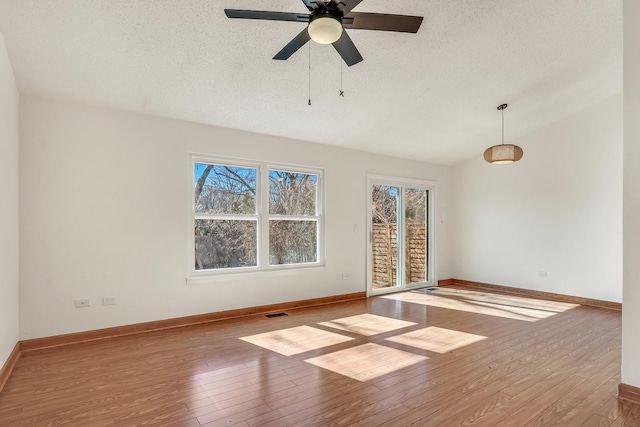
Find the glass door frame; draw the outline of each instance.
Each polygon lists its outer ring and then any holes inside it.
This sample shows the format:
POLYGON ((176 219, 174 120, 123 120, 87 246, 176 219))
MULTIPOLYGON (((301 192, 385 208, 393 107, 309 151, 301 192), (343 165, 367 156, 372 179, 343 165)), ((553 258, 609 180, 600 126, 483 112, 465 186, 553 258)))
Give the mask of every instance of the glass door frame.
POLYGON ((367 296, 384 294, 425 287, 437 286, 435 243, 436 235, 435 225, 436 199, 436 182, 427 180, 368 174, 367 179, 367 287, 367 296), (377 289, 373 289, 373 251, 372 192, 374 184, 401 188, 401 213, 398 217, 397 230, 398 252, 396 277, 398 282, 396 286, 377 289), (425 281, 408 284, 404 284, 405 252, 404 248, 405 242, 405 213, 404 198, 405 188, 428 190, 427 207, 427 242, 426 246, 427 254, 427 269, 425 281))

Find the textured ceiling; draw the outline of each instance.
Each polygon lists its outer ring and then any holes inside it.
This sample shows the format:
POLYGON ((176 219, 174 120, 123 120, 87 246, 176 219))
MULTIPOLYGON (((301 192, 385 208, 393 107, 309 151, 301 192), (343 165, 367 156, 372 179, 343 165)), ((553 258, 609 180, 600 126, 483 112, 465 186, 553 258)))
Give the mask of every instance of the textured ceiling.
POLYGON ((310 43, 284 62, 270 59, 304 27, 303 23, 226 19, 223 8, 306 12, 301 0, 0 0, 0 25, 21 92, 72 101, 351 148, 450 165, 478 155, 500 140, 500 114, 495 108, 506 101, 505 132, 508 141, 622 91, 622 0, 364 0, 354 11, 419 15, 425 18, 418 34, 357 30, 348 31, 365 60, 352 67, 343 66, 332 46, 310 43), (345 97, 337 96, 342 82, 345 97), (310 86, 312 105, 307 105, 310 86))

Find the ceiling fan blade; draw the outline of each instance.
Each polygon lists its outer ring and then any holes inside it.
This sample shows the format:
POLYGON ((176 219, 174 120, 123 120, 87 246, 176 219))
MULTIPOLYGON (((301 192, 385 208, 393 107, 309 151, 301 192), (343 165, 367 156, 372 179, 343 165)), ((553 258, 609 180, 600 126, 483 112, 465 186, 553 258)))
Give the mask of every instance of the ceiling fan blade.
POLYGON ((371 13, 367 13, 351 12, 343 18, 343 27, 347 29, 361 29, 374 30, 416 33, 420 27, 424 17, 417 16, 401 15, 371 13))
POLYGON ((279 60, 285 60, 292 56, 292 55, 309 41, 310 37, 308 33, 307 28, 305 28, 280 51, 272 58, 279 60))
POLYGON ((340 2, 344 4, 344 6, 341 11, 343 15, 347 14, 359 4, 364 0, 340 0, 342 1, 340 2))
POLYGON ((316 4, 314 0, 301 0, 305 5, 308 9, 310 11, 314 11, 316 8, 316 4))
POLYGON ((328 5, 328 7, 338 10, 341 12, 344 10, 345 5, 343 1, 339 0, 329 0, 328 5))
POLYGON ((353 42, 346 32, 347 31, 343 31, 340 39, 333 43, 334 48, 336 49, 343 59, 348 66, 351 66, 363 61, 363 57, 361 55, 353 42))
POLYGON ((313 3, 316 7, 316 9, 327 11, 328 9, 327 5, 325 4, 323 0, 312 0, 313 3))
POLYGON ((309 22, 309 14, 304 14, 283 12, 263 11, 243 10, 225 9, 225 13, 228 18, 253 19, 263 20, 284 21, 305 22, 309 22))

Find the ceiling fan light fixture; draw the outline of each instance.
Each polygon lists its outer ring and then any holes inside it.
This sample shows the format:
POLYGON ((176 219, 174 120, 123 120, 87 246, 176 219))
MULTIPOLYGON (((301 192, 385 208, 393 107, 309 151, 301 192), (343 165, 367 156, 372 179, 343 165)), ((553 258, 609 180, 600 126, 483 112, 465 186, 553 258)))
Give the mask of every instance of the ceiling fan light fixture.
POLYGON ((502 104, 496 108, 502 113, 502 143, 488 148, 484 152, 484 159, 488 162, 494 164, 506 164, 515 162, 519 160, 523 157, 523 151, 521 147, 513 144, 504 144, 504 111, 507 107, 507 104, 502 104))
POLYGON ((330 44, 335 42, 340 39, 343 29, 342 24, 339 19, 330 14, 323 14, 313 17, 308 26, 308 33, 311 39, 312 40, 320 44, 330 44))

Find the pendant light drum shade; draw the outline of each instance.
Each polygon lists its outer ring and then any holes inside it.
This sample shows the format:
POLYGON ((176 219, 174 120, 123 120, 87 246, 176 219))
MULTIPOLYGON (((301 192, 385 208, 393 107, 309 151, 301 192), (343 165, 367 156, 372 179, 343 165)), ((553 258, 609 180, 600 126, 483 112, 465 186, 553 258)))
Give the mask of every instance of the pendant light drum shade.
POLYGON ((484 154, 484 158, 487 162, 495 164, 502 164, 511 163, 520 160, 523 156, 523 150, 518 146, 511 144, 502 144, 493 146, 485 150, 484 154))
POLYGON ((515 162, 519 160, 523 157, 523 150, 519 146, 512 144, 504 144, 504 110, 507 108, 507 104, 502 104, 496 108, 502 113, 502 144, 490 147, 484 151, 484 159, 488 162, 494 164, 505 164, 515 162))

